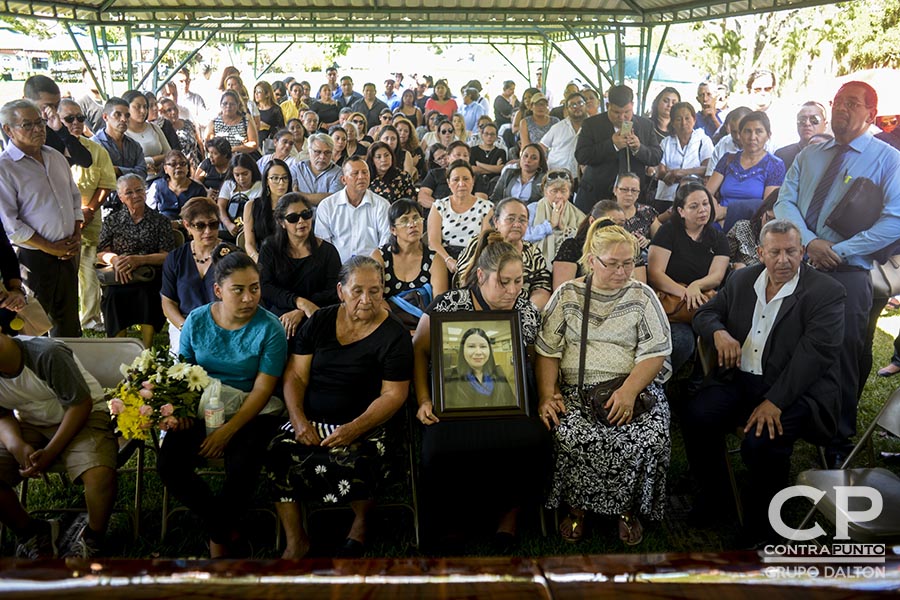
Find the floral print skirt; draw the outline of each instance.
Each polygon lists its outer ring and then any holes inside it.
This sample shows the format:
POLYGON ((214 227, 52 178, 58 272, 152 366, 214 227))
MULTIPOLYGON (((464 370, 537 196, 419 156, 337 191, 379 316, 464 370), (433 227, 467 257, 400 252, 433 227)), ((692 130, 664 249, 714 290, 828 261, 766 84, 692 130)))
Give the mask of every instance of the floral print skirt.
MULTIPOLYGON (((348 446, 332 448, 305 445, 296 441, 293 428, 288 421, 269 445, 266 461, 267 479, 270 485, 272 498, 274 502, 294 502, 303 500, 328 504, 344 503, 373 498, 377 482, 382 481, 387 477, 389 466, 385 458, 385 428, 379 428, 348 446)), ((318 429, 321 437, 335 426, 313 424, 318 429)))
POLYGON ((669 466, 671 450, 669 406, 661 386, 653 382, 647 390, 657 397, 657 402, 650 411, 622 427, 607 427, 595 423, 585 412, 576 386, 563 386, 562 390, 567 410, 560 418, 560 424, 554 431, 554 472, 547 506, 553 509, 562 503, 604 515, 619 515, 628 511, 635 511, 657 521, 664 516, 666 496, 666 474, 669 466))

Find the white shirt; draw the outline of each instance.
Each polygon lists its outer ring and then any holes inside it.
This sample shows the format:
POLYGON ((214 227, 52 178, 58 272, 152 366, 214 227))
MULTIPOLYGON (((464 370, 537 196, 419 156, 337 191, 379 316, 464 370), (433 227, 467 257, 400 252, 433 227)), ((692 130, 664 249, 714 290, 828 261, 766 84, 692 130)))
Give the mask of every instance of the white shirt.
POLYGON ((570 119, 566 118, 553 125, 541 139, 540 143, 548 149, 547 161, 549 169, 567 169, 573 178, 578 178, 578 164, 574 154, 580 130, 576 132, 570 119))
MULTIPOLYGON (((709 159, 714 150, 712 142, 702 129, 696 129, 692 132, 691 137, 686 146, 682 147, 677 137, 673 135, 668 136, 662 140, 660 145, 663 153, 661 163, 665 165, 668 170, 679 169, 690 169, 700 167, 703 161, 709 159)), ((677 190, 679 186, 678 182, 668 185, 660 179, 657 189, 656 200, 673 201, 677 190)))
POLYGON ((316 209, 315 235, 329 242, 336 247, 340 255, 342 263, 356 255, 371 255, 374 250, 388 242, 390 233, 388 214, 390 203, 384 198, 367 189, 358 207, 354 207, 349 201, 344 189, 322 200, 316 209))
POLYGON ((768 270, 763 270, 754 284, 754 288, 757 298, 750 331, 742 346, 742 351, 740 367, 741 371, 759 375, 763 375, 763 366, 762 362, 765 347, 783 300, 794 293, 799 282, 799 269, 796 275, 782 287, 767 304, 766 299, 766 288, 768 280, 768 270))

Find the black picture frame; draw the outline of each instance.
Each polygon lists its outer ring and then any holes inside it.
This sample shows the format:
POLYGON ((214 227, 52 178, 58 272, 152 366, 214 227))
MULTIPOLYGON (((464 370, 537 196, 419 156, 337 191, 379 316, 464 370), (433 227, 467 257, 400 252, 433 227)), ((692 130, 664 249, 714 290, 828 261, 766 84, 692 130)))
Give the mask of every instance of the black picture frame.
POLYGON ((431 328, 432 387, 433 411, 438 418, 444 420, 518 416, 529 416, 528 387, 526 383, 526 363, 519 314, 514 311, 474 311, 472 312, 435 313, 430 316, 431 328), (489 356, 485 359, 483 338, 487 336, 489 356), (480 339, 472 339, 467 350, 461 344, 473 336, 480 339), (481 367, 481 378, 475 373, 481 367), (474 353, 467 358, 466 352, 474 353), (483 376, 486 370, 489 377, 483 376))

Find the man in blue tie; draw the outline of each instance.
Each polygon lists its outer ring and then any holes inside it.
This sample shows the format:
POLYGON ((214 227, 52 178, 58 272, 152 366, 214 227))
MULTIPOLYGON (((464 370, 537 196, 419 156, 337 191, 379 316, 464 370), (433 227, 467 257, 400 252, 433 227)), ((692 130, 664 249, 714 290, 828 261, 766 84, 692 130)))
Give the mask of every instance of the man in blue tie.
POLYGON ((832 103, 832 125, 834 140, 805 148, 797 157, 788 172, 775 207, 776 217, 791 220, 800 230, 810 264, 819 271, 826 272, 843 285, 847 293, 844 320, 844 334, 840 362, 842 406, 838 432, 827 450, 829 461, 840 464, 852 446, 849 439, 855 434, 858 399, 872 365, 871 348, 877 311, 873 311, 873 295, 869 271, 872 266, 871 255, 900 240, 900 152, 874 137, 868 131, 877 113, 877 94, 869 84, 854 81, 841 86, 832 103), (868 229, 846 238, 825 224, 827 219, 847 193, 854 179, 868 177, 880 190, 885 204, 879 217, 868 229))

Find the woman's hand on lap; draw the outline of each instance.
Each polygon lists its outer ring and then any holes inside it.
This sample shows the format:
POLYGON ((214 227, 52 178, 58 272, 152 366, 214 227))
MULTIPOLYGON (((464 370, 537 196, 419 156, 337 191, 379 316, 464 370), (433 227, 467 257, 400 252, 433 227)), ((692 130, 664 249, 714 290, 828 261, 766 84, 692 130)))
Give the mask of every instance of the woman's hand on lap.
POLYGON ((322 441, 317 432, 307 419, 301 418, 296 420, 292 419, 291 422, 295 432, 295 440, 299 443, 309 446, 317 446, 321 445, 322 441))
POLYGON ((604 406, 607 410, 608 420, 612 425, 625 425, 631 422, 633 415, 633 409, 636 399, 636 395, 630 393, 623 388, 618 388, 612 395, 604 406))
POLYGON ((222 426, 206 437, 201 445, 199 455, 205 458, 220 458, 224 455, 224 451, 230 441, 232 434, 227 426, 222 426))
POLYGON ((685 296, 689 309, 697 309, 707 301, 700 286, 693 282, 687 286, 685 296))
POLYGON ((549 430, 559 425, 559 414, 566 412, 564 401, 561 393, 555 393, 550 398, 544 399, 540 402, 538 411, 541 420, 547 428, 549 430))
POLYGON ((359 436, 359 432, 356 431, 356 428, 351 422, 340 426, 322 441, 320 445, 324 447, 330 448, 347 446, 353 443, 359 436))

